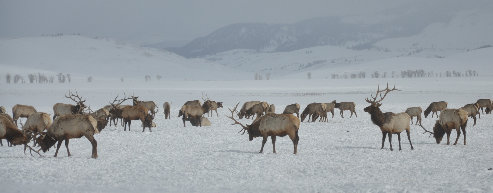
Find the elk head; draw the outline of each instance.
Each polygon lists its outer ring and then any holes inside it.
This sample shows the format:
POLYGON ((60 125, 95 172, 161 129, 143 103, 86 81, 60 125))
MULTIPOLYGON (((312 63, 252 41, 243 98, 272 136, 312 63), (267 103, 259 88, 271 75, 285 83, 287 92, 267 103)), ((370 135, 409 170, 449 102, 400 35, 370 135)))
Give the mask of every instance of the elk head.
POLYGON ((52 137, 47 135, 47 132, 43 132, 36 140, 37 142, 40 146, 42 151, 45 152, 49 150, 52 146, 54 146, 57 141, 57 140, 52 137))
POLYGON ((130 98, 132 99, 134 107, 136 105, 141 101, 139 101, 137 96, 132 95, 130 98))
POLYGON ((66 94, 65 97, 70 99, 76 103, 75 108, 72 109, 72 113, 75 114, 82 114, 83 111, 85 107, 86 107, 84 103, 87 100, 82 100, 82 99, 78 94, 78 92, 75 93, 77 94, 73 94, 70 90, 67 96, 66 94))
POLYGON ((380 90, 378 85, 377 90, 375 96, 371 95, 371 99, 366 98, 365 101, 371 104, 368 107, 364 108, 364 111, 369 113, 373 112, 378 109, 379 111, 379 107, 382 105, 381 103, 388 93, 392 91, 401 91, 397 89, 396 90, 395 85, 391 90, 389 87, 387 82, 387 86, 385 89, 381 90, 380 90), (379 99, 376 98, 379 97, 379 99))
POLYGON ((436 143, 439 144, 443 138, 443 137, 445 133, 445 131, 441 124, 440 124, 438 120, 437 119, 435 126, 433 128, 433 132, 428 132, 434 135, 432 136, 436 139, 436 143))

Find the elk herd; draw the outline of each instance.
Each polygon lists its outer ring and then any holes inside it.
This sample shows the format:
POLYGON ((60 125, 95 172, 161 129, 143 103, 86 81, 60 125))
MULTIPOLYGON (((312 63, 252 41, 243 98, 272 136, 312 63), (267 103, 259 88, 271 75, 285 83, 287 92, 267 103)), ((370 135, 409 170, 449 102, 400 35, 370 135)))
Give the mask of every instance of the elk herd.
MULTIPOLYGON (((6 139, 9 146, 16 145, 24 145, 24 153, 28 148, 32 155, 33 151, 41 156, 40 151, 46 152, 56 144, 55 158, 63 141, 70 157, 69 144, 69 139, 85 137, 92 145, 92 158, 97 158, 97 142, 94 135, 100 133, 108 124, 123 127, 123 131, 130 130, 132 121, 140 121, 143 133, 147 127, 150 133, 156 125, 153 121, 159 108, 154 101, 140 101, 137 96, 123 97, 116 96, 109 104, 93 112, 78 93, 70 92, 64 96, 75 103, 71 104, 57 103, 53 105, 53 118, 49 113, 39 112, 32 106, 18 104, 12 107, 12 118, 3 106, 0 107, 0 145, 2 145, 2 139, 6 139), (122 105, 126 101, 132 101, 131 105, 122 105), (20 118, 26 118, 26 122, 19 121, 20 118), (34 149, 39 146, 38 150, 34 149)), ((382 112, 381 107, 386 96, 393 91, 400 91, 394 87, 390 88, 387 83, 385 90, 378 87, 376 93, 365 100, 369 105, 362 110, 370 115, 372 123, 380 128, 382 135, 382 143, 381 148, 383 149, 387 136, 389 142, 390 150, 393 150, 392 143, 392 134, 397 135, 400 151, 401 149, 401 132, 405 131, 411 148, 414 149, 410 134, 411 124, 419 125, 425 132, 432 135, 438 145, 447 133, 447 145, 450 144, 450 133, 455 129, 457 134, 454 146, 458 141, 462 132, 464 136, 464 145, 466 145, 466 127, 469 117, 473 119, 476 126, 476 116, 481 117, 481 113, 490 114, 493 107, 491 99, 480 99, 475 102, 456 109, 447 108, 448 103, 444 101, 433 102, 423 111, 426 119, 430 113, 432 118, 436 115, 436 121, 432 131, 427 130, 422 124, 422 107, 409 107, 403 112, 382 112)), ((357 118, 355 102, 339 102, 332 100, 331 102, 313 103, 308 104, 300 114, 300 104, 294 103, 286 106, 281 114, 277 114, 275 106, 264 101, 245 101, 238 111, 239 103, 230 110, 231 115, 225 116, 231 120, 233 125, 241 126, 240 134, 248 133, 250 142, 256 137, 262 137, 262 145, 260 150, 262 154, 267 138, 271 138, 274 153, 276 153, 275 143, 277 137, 289 136, 293 144, 293 153, 297 154, 297 147, 300 138, 298 134, 300 123, 305 121, 312 122, 328 122, 328 112, 333 119, 335 109, 339 109, 340 115, 344 119, 343 111, 350 111, 350 119, 354 114, 357 118), (243 124, 238 119, 252 120, 250 124, 243 124)), ((223 103, 211 100, 207 97, 202 96, 202 100, 193 100, 185 102, 178 111, 178 117, 181 117, 184 128, 187 121, 193 126, 199 127, 212 125, 208 117, 214 116, 219 117, 218 108, 223 108, 223 103)), ((170 118, 171 104, 165 101, 162 106, 165 120, 170 118)))

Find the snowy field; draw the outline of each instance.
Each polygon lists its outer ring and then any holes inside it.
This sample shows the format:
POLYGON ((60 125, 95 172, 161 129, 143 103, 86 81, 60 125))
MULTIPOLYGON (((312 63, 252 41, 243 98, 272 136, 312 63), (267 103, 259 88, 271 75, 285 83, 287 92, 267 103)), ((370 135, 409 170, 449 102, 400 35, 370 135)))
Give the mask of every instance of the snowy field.
MULTIPOLYGON (((63 96, 70 90, 77 90, 87 101, 93 110, 107 104, 118 94, 137 95, 142 100, 154 100, 160 107, 155 121, 158 127, 143 132, 139 122, 132 123, 132 130, 124 132, 122 127, 108 127, 95 136, 98 143, 98 159, 91 159, 91 145, 85 138, 70 140, 72 157, 68 157, 64 144, 60 149, 58 157, 54 158, 53 148, 42 157, 24 155, 22 146, 10 147, 0 147, 0 185, 2 192, 493 192, 493 171, 488 169, 493 167, 493 115, 484 115, 473 128, 471 118, 467 128, 467 146, 463 145, 463 134, 457 146, 438 144, 418 126, 411 126, 411 139, 415 147, 412 151, 405 136, 402 141, 402 151, 398 151, 397 137, 393 137, 394 151, 390 151, 387 140, 384 149, 380 149, 381 133, 378 127, 371 122, 369 114, 362 111, 367 105, 364 99, 376 90, 377 83, 382 86, 387 82, 403 91, 390 93, 383 102, 382 111, 403 112, 407 107, 419 106, 425 109, 430 102, 444 100, 449 103, 449 108, 457 108, 481 98, 493 98, 493 80, 489 77, 470 78, 408 79, 318 80, 228 81, 164 81, 151 83, 101 82, 57 85, 0 85, 0 104, 10 110, 14 104, 26 104, 35 106, 38 110, 52 114, 52 105, 57 102, 72 103, 63 96), (293 155, 293 146, 289 137, 277 138, 277 154, 273 154, 271 140, 267 142, 263 154, 259 154, 262 138, 257 138, 250 142, 247 135, 238 134, 240 127, 225 116, 229 114, 227 107, 250 100, 260 100, 275 104, 277 113, 281 113, 285 106, 297 102, 303 107, 312 102, 352 101, 356 103, 358 117, 349 118, 348 111, 342 119, 337 109, 335 117, 324 123, 301 123, 299 134, 300 138, 297 155, 293 155), (202 93, 206 93, 211 100, 224 101, 225 108, 219 110, 219 117, 211 117, 212 126, 199 128, 189 124, 184 128, 181 121, 177 116, 179 107, 187 100, 201 99, 202 93), (172 118, 166 121, 162 115, 162 105, 165 100, 171 102, 172 118)), ((430 130, 436 119, 423 117, 423 125, 430 130)), ((451 141, 455 140, 456 133, 452 132, 451 141)), ((247 124, 252 121, 243 119, 240 121, 247 124)))

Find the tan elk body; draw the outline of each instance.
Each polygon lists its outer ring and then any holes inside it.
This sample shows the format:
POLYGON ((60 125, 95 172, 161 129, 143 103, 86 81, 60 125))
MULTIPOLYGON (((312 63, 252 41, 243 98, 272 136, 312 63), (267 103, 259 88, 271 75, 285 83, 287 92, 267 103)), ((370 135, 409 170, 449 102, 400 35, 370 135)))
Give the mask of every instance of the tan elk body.
POLYGON ((422 111, 421 107, 410 107, 406 109, 405 113, 407 113, 411 118, 411 125, 413 122, 413 117, 417 117, 416 123, 417 125, 419 121, 419 125, 421 125, 422 118, 421 117, 422 111))
POLYGON ((37 111, 33 106, 17 104, 12 108, 13 119, 15 124, 17 124, 17 120, 22 117, 24 118, 28 118, 31 114, 38 112, 37 111))
POLYGON ((438 112, 439 112, 447 108, 448 103, 444 101, 440 101, 438 102, 434 102, 430 103, 430 104, 424 112, 425 118, 430 114, 431 111, 432 115, 432 119, 433 118, 433 114, 436 114, 438 118, 438 112))
POLYGON ((299 115, 300 105, 297 103, 293 104, 291 104, 286 106, 283 112, 283 114, 296 114, 296 115, 299 119, 299 115))
POLYGON ((440 143, 445 133, 447 134, 447 145, 451 144, 450 143, 450 135, 452 130, 455 129, 457 132, 457 137, 455 141, 454 145, 456 145, 460 136, 462 130, 464 137, 464 145, 466 145, 466 129, 468 118, 468 113, 461 109, 446 109, 441 111, 439 120, 437 120, 433 129, 432 133, 438 145, 440 143))

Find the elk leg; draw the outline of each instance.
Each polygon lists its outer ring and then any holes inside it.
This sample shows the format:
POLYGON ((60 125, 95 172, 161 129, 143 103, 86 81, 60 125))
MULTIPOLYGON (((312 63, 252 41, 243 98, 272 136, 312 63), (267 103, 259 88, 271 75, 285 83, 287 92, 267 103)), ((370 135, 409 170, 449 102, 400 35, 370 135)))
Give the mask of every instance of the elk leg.
POLYGON ((54 157, 57 157, 58 151, 60 147, 63 140, 59 140, 57 144, 57 147, 54 157))
POLYGON ((474 121, 473 127, 474 126, 476 125, 476 117, 475 116, 472 117, 474 121))
POLYGON ((2 139, 0 139, 0 146, 3 146, 2 139))
POLYGON ((131 120, 128 120, 128 126, 130 132, 131 130, 131 120))
POLYGON ((297 117, 298 119, 299 117, 299 113, 296 113, 297 117))
POLYGON ((399 151, 401 151, 401 140, 400 133, 397 133, 399 145, 399 151))
POLYGON ((186 127, 185 124, 185 118, 183 117, 182 119, 184 127, 186 127))
POLYGON ((454 144, 452 145, 456 145, 461 134, 460 128, 458 128, 456 129, 457 133, 457 136, 454 144))
POLYGON ((299 140, 298 130, 297 132, 296 130, 294 138, 295 139, 291 138, 293 142, 294 146, 294 154, 297 154, 297 147, 299 140))
POLYGON ((334 118, 334 110, 331 111, 332 115, 332 118, 334 118))
POLYGON ((343 115, 343 110, 340 110, 340 114, 342 118, 344 118, 343 115))
POLYGON ((390 146, 390 150, 393 151, 392 144, 392 134, 390 131, 388 134, 388 138, 390 146))
POLYGON ((386 134, 388 133, 382 131, 382 136, 383 134, 382 139, 382 144, 381 149, 385 148, 384 147, 384 142, 386 138, 386 134))
POLYGON ((450 145, 450 137, 451 131, 447 131, 446 134, 447 132, 447 145, 450 145))
POLYGON ((406 132, 409 142, 411 146, 411 150, 413 150, 414 149, 410 138, 410 129, 407 129, 406 132))
POLYGON ((275 146, 276 136, 271 136, 271 138, 273 146, 273 153, 276 153, 275 146))
POLYGON ((461 127, 462 131, 464 134, 464 145, 466 145, 466 125, 462 126, 461 127))
POLYGON ((259 153, 263 153, 263 149, 265 144, 267 140, 267 136, 264 136, 262 141, 262 145, 261 149, 259 153))
POLYGON ((357 118, 357 114, 355 110, 354 113, 357 118))
POLYGON ((71 156, 68 145, 69 145, 69 139, 65 139, 65 144, 67 151, 68 156, 70 157, 71 156))
POLYGON ((413 118, 415 116, 411 116, 411 124, 413 124, 414 123, 413 118))
POLYGON ((351 118, 352 118, 353 112, 354 111, 349 111, 351 112, 350 117, 351 118))
POLYGON ((86 135, 85 137, 91 142, 92 148, 92 157, 90 158, 96 158, 98 157, 97 152, 97 142, 92 135, 86 135))

